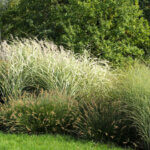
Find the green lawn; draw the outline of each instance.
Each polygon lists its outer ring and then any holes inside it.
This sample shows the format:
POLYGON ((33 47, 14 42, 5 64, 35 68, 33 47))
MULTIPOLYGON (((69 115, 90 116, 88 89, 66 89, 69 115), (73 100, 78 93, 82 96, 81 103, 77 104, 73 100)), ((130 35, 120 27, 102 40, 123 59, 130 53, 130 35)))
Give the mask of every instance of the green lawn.
POLYGON ((46 135, 37 135, 39 136, 34 135, 30 136, 31 135, 23 135, 8 134, 0 133, 0 150, 124 150, 121 148, 116 148, 115 146, 100 144, 98 144, 91 142, 80 140, 82 141, 78 141, 72 138, 66 136, 62 136, 56 135, 58 136, 46 135))

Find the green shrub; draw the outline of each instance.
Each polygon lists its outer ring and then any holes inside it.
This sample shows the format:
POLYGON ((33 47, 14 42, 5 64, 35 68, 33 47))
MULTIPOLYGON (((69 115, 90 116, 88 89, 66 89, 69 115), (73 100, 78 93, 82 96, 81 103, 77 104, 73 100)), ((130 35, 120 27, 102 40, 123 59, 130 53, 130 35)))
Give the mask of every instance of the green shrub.
POLYGON ((52 43, 44 41, 28 40, 24 40, 20 41, 14 41, 9 45, 5 42, 2 43, 2 45, 4 52, 1 52, 1 56, 3 61, 2 65, 0 65, 0 86, 2 94, 7 98, 11 96, 15 98, 21 95, 25 92, 34 92, 38 93, 38 91, 42 89, 47 91, 54 90, 59 90, 76 97, 79 100, 84 97, 87 99, 93 95, 97 95, 97 97, 107 95, 107 90, 112 86, 112 82, 115 78, 115 74, 110 71, 109 67, 106 62, 99 61, 95 59, 90 58, 88 53, 85 52, 85 54, 79 56, 75 55, 69 51, 68 52, 64 51, 62 47, 58 47, 52 43))
POLYGON ((135 4, 139 4, 140 9, 143 11, 143 15, 148 21, 150 24, 150 1, 148 0, 130 0, 135 4))
POLYGON ((6 0, 1 0, 0 3, 0 12, 2 12, 7 5, 8 1, 6 0))
POLYGON ((131 63, 134 58, 139 58, 143 55, 149 55, 150 44, 150 29, 147 21, 142 18, 142 11, 139 10, 138 4, 131 3, 131 0, 67 0, 63 1, 59 0, 46 0, 41 2, 41 0, 21 0, 18 5, 7 10, 2 16, 3 27, 3 31, 2 35, 4 39, 8 39, 11 35, 19 37, 30 37, 47 38, 53 41, 59 45, 63 45, 65 48, 73 50, 76 52, 83 52, 84 49, 88 49, 92 54, 102 58, 103 59, 107 59, 115 64, 120 65, 126 63, 131 63))
POLYGON ((8 102, 10 103, 5 104, 0 107, 0 130, 2 131, 14 133, 70 133, 72 126, 72 122, 74 121, 74 117, 71 113, 75 107, 75 103, 74 99, 58 91, 50 91, 52 92, 47 92, 41 93, 37 98, 35 95, 23 96, 19 99, 15 100, 14 99, 8 102))
POLYGON ((141 9, 143 10, 145 18, 149 21, 150 24, 150 1, 148 0, 139 0, 139 4, 141 9))

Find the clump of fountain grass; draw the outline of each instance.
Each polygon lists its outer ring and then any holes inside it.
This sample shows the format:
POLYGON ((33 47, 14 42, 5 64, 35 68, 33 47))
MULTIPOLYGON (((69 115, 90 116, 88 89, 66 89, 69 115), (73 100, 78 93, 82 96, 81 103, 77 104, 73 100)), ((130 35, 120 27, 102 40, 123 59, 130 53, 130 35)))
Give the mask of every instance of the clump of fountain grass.
POLYGON ((70 133, 72 128, 72 123, 75 119, 75 115, 74 117, 71 112, 75 109, 76 105, 76 102, 73 97, 68 96, 61 92, 54 90, 56 91, 46 92, 41 92, 38 97, 36 95, 30 94, 25 94, 17 100, 17 101, 13 99, 11 100, 7 103, 0 106, 0 130, 5 132, 14 133, 34 133, 38 134, 43 133, 70 133))

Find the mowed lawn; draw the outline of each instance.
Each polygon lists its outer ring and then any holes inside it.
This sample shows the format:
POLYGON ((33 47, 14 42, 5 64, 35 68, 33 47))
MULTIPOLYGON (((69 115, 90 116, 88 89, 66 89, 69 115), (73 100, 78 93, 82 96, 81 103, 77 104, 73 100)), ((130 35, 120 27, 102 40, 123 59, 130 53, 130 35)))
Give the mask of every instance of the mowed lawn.
POLYGON ((122 148, 118 148, 112 145, 97 144, 93 142, 91 142, 80 140, 76 140, 67 136, 62 136, 58 135, 54 136, 55 135, 27 135, 21 134, 17 135, 13 134, 8 134, 0 133, 0 150, 123 150, 122 148))

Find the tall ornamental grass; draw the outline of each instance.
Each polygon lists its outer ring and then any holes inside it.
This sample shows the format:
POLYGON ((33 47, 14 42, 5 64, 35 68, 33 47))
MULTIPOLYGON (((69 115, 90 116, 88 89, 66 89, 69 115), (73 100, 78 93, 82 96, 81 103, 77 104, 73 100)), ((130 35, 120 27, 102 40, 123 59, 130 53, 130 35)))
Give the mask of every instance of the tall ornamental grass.
POLYGON ((131 67, 128 71, 124 71, 122 76, 119 77, 119 82, 116 86, 115 92, 113 93, 112 91, 113 96, 111 96, 115 99, 119 99, 121 102, 120 108, 117 109, 122 113, 124 113, 126 117, 121 119, 123 120, 122 121, 130 122, 130 127, 135 129, 137 131, 137 135, 138 139, 136 140, 140 143, 137 143, 139 147, 141 147, 145 150, 150 150, 150 69, 144 65, 142 65, 138 63, 135 64, 135 65, 131 67))
POLYGON ((17 40, 9 44, 6 42, 2 43, 1 59, 0 66, 0 83, 1 95, 8 98, 10 96, 17 97, 18 95, 22 95, 24 91, 31 92, 37 92, 42 89, 47 91, 55 89, 62 91, 79 99, 85 96, 87 98, 93 95, 104 96, 107 92, 108 87, 110 88, 112 85, 112 78, 116 76, 111 73, 111 72, 106 62, 99 61, 95 59, 90 58, 88 53, 86 52, 81 56, 76 55, 69 51, 65 51, 62 47, 58 47, 50 42, 24 39, 23 41, 17 40))

